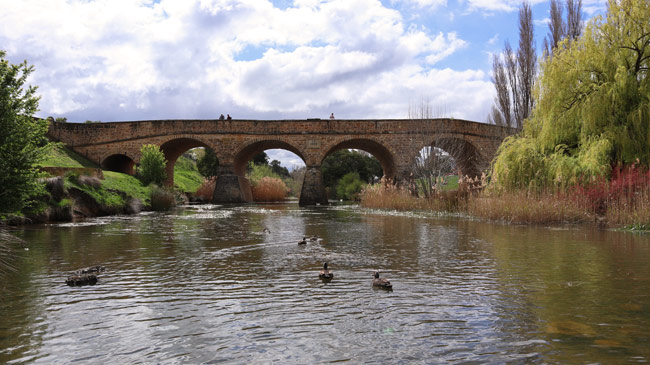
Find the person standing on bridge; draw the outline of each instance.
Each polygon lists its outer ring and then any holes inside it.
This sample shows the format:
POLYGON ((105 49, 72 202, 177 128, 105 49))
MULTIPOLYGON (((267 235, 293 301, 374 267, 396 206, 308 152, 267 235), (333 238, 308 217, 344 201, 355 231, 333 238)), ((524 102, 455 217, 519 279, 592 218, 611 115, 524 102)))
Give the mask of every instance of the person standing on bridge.
POLYGON ((219 120, 224 120, 225 118, 223 114, 221 114, 219 118, 219 120))
POLYGON ((335 118, 334 114, 332 112, 329 118, 330 120, 334 120, 335 118))

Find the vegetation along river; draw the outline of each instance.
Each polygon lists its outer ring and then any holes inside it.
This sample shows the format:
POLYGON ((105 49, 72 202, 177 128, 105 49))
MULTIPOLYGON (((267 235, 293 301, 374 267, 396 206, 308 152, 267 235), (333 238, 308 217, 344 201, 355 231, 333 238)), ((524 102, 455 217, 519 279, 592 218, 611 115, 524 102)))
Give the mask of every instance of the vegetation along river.
POLYGON ((204 363, 315 363, 339 361, 389 363, 487 362, 590 363, 648 362, 650 356, 650 236, 602 230, 591 227, 539 227, 490 224, 466 219, 367 211, 354 206, 300 208, 295 204, 230 206, 188 205, 166 214, 156 213, 100 218, 76 223, 29 226, 13 232, 29 243, 13 259, 18 271, 0 274, 0 363, 130 363, 135 362, 204 363), (92 265, 105 265, 96 286, 70 287, 63 282, 73 270, 92 265), (376 290, 371 286, 374 269, 392 282, 394 291, 376 290), (322 282, 317 276, 326 260, 336 276, 331 282, 322 282), (322 241, 297 244, 304 235, 322 237, 322 241))

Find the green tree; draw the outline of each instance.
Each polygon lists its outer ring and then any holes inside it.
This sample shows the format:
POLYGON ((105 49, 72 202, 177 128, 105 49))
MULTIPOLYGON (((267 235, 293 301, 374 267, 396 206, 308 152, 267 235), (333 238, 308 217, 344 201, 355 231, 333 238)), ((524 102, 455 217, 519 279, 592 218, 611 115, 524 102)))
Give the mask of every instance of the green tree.
POLYGON ((258 165, 268 165, 269 163, 269 158, 265 151, 263 151, 253 157, 252 162, 253 164, 258 165))
POLYGON ((216 155, 213 150, 209 148, 204 149, 205 152, 203 156, 197 160, 197 167, 202 176, 209 178, 217 176, 217 172, 219 165, 219 161, 216 155))
POLYGON ((337 197, 342 199, 349 200, 357 200, 359 194, 363 188, 366 184, 361 180, 359 173, 355 172, 350 172, 343 176, 338 182, 336 188, 337 197))
POLYGON ((522 135, 508 138, 501 146, 493 167, 493 176, 497 186, 506 188, 558 186, 562 187, 587 181, 598 176, 608 176, 613 165, 630 165, 638 162, 645 166, 650 164, 650 56, 650 3, 646 0, 610 0, 606 17, 596 17, 587 26, 581 37, 571 42, 564 40, 557 48, 552 58, 547 58, 542 64, 542 70, 536 91, 537 98, 532 116, 526 121, 522 135))
POLYGON ((11 64, 4 58, 6 53, 0 50, 0 214, 17 212, 31 205, 33 198, 44 191, 43 186, 38 181, 39 171, 35 164, 43 159, 50 145, 46 136, 49 124, 45 120, 32 117, 38 110, 39 97, 35 95, 37 88, 32 86, 24 87, 27 78, 33 70, 33 66, 28 66, 26 61, 16 65, 11 64))
POLYGON ((281 162, 277 160, 272 160, 269 165, 274 173, 275 173, 283 178, 289 178, 290 174, 287 168, 282 166, 281 167, 281 162))
POLYGON ((158 146, 151 144, 147 144, 142 146, 140 150, 141 154, 140 163, 138 170, 140 176, 143 183, 146 185, 153 183, 160 185, 166 180, 167 176, 165 169, 167 162, 163 153, 158 146))
POLYGON ((364 153, 343 149, 335 152, 331 154, 323 161, 322 165, 323 181, 325 185, 331 192, 336 192, 336 185, 341 178, 350 172, 354 172, 358 173, 361 180, 367 183, 369 183, 383 176, 383 171, 378 161, 374 158, 364 153))

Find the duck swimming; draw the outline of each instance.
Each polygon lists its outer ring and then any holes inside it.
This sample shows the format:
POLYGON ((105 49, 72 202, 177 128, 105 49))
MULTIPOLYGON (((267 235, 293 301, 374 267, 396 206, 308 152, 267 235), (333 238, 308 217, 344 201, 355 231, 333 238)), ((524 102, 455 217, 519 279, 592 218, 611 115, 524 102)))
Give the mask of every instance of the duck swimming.
POLYGON ((303 245, 307 243, 306 237, 302 237, 304 238, 302 240, 298 242, 299 245, 303 245))
POLYGON ((328 264, 326 261, 323 266, 323 270, 320 271, 319 276, 320 279, 329 280, 331 280, 333 277, 333 273, 329 270, 328 269, 328 264))
POLYGON ((372 283, 373 287, 376 287, 388 289, 392 289, 392 285, 389 280, 388 280, 384 278, 379 278, 379 273, 377 270, 374 275, 374 278, 372 283))
POLYGON ((76 275, 69 276, 65 281, 67 285, 71 286, 94 285, 97 283, 98 279, 96 275, 92 274, 74 274, 76 275))

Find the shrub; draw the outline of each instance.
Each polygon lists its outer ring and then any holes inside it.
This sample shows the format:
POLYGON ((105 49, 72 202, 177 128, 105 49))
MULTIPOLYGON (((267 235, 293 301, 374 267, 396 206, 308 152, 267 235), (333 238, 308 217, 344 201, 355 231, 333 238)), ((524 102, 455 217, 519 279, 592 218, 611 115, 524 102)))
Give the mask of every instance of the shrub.
POLYGON ((337 197, 342 199, 349 200, 359 200, 359 194, 365 185, 365 184, 361 179, 359 173, 351 172, 344 175, 338 182, 336 186, 336 193, 337 197))
POLYGON ((167 177, 165 169, 167 162, 165 159, 164 155, 158 146, 151 144, 146 144, 141 147, 140 152, 141 152, 140 165, 138 169, 138 173, 144 185, 147 185, 151 183, 154 183, 161 186, 167 177))
POLYGON ((150 202, 151 200, 151 206, 154 211, 167 211, 171 209, 175 204, 175 198, 173 190, 165 188, 154 187, 151 192, 150 202))

